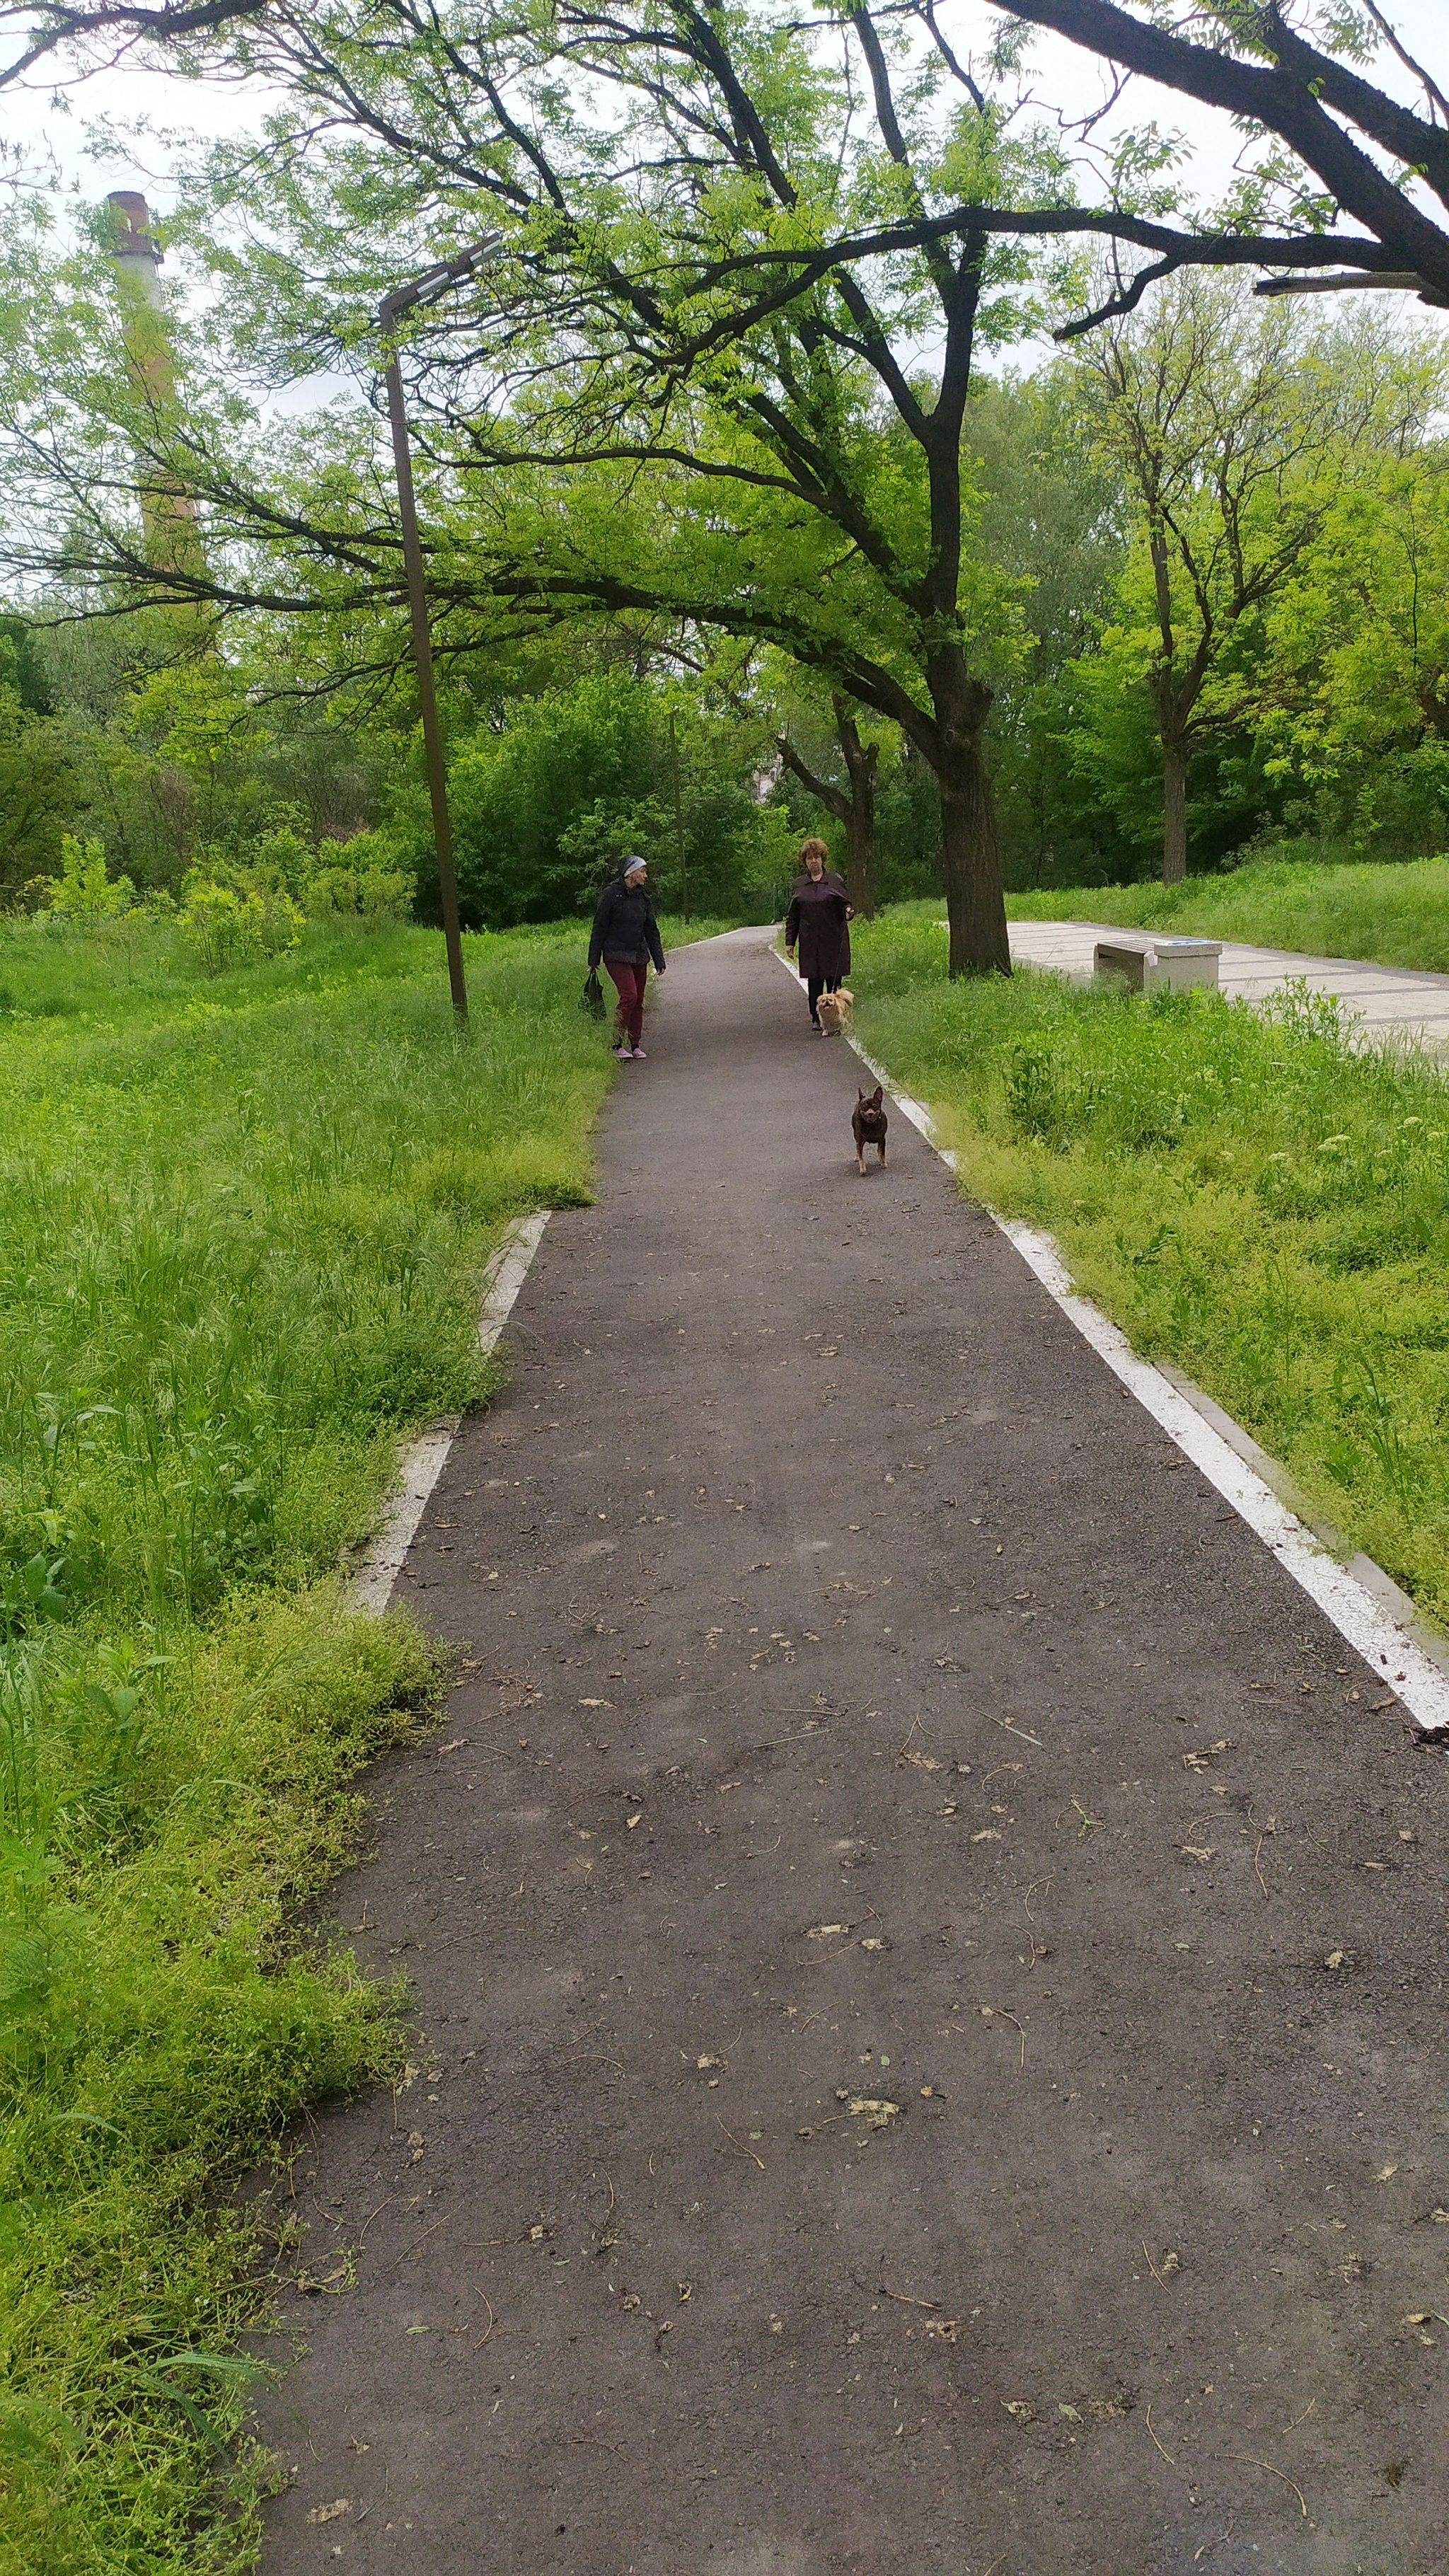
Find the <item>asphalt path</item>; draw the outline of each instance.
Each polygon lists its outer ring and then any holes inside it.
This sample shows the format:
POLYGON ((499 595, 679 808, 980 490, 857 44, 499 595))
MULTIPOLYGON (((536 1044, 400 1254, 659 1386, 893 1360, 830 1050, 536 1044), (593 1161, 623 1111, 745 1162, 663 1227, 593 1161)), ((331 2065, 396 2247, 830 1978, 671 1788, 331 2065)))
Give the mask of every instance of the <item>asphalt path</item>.
POLYGON ((840 1041, 820 1041, 759 933, 676 954, 648 1025, 649 1063, 624 1067, 601 1121, 598 1204, 554 1218, 512 1318, 510 1388, 460 1433, 397 1589, 461 1656, 442 1729, 374 1773, 375 1849, 340 1887, 337 1914, 367 1967, 411 1981, 417 2032, 407 2083, 309 2123, 291 2173, 275 2386, 258 2409, 283 2477, 266 2515, 264 2568, 489 2576, 1240 2576, 1428 2576, 1449 2564, 1449 2137, 1445 2113, 1445 1759, 1076 1334, 1003 1237, 899 1115, 885 1171, 857 1177, 849 1126, 859 1064, 840 1041))

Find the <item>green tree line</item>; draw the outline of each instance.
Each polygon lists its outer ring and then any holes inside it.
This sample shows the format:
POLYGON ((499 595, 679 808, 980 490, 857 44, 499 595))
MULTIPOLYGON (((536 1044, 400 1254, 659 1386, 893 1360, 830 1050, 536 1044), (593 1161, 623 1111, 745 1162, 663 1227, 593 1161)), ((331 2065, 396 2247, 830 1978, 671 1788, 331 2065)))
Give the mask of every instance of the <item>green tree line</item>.
MULTIPOLYGON (((175 395, 129 352, 103 227, 67 246, 32 201, 10 215, 0 396, 10 558, 39 614, 165 621, 169 664, 119 693, 74 762, 78 693, 7 705, 10 732, 56 763, 54 797, 21 822, 42 863, 6 863, 15 890, 55 865, 63 803, 99 814, 108 857, 137 880, 299 827, 310 848, 382 831, 369 851, 430 896, 372 318, 383 289, 491 225, 499 240, 481 280, 409 321, 403 340, 468 903, 476 920, 534 918, 580 906, 625 843, 718 907, 753 910, 778 900, 789 827, 824 814, 861 895, 939 882, 952 923, 952 968, 1005 965, 1003 887, 1215 865, 1273 833, 1406 852, 1443 833, 1436 627, 1441 329, 1360 305, 1358 324, 1255 300, 1196 261, 1279 256, 1251 227, 1284 208, 1315 258, 1338 238, 1268 156, 1228 227, 1168 250, 1156 288, 1062 248, 1071 231, 1107 228, 1021 78, 1020 34, 963 63, 933 20, 859 11, 808 26, 764 6, 710 18, 683 7, 458 21, 399 5, 366 22, 343 0, 325 9, 209 13, 186 60, 198 77, 266 74, 280 100, 263 140, 198 149, 168 229, 210 300, 172 300, 175 395), (334 781, 355 772, 348 832, 282 788, 304 738, 334 781), (351 376, 353 393, 289 418, 268 400, 322 363, 351 376), (1028 375, 1008 353, 1051 325, 1065 354, 1028 375), (156 534, 182 492, 196 537, 168 546, 156 534), (136 799, 147 800, 152 851, 136 869, 136 799)), ((1160 137, 1117 145, 1111 226, 1131 241, 1174 206, 1160 137)))

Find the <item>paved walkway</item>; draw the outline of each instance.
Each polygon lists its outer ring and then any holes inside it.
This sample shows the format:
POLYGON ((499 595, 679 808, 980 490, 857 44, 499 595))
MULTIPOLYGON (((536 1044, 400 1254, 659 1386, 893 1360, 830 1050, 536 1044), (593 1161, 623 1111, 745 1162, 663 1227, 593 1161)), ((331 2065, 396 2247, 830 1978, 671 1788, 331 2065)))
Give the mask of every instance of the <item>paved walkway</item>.
POLYGON ((1449 2134, 1445 2128, 1443 1759, 1075 1333, 1004 1239, 898 1116, 886 1173, 856 1178, 849 1132, 856 1060, 806 1034, 804 1005, 755 933, 677 955, 650 1025, 651 1062, 624 1069, 601 1122, 599 1204, 553 1220, 513 1315, 509 1390, 460 1434, 399 1588, 465 1655, 441 1731, 374 1775, 376 1849, 341 1887, 338 1912, 370 1969, 409 1977, 419 2020, 409 2083, 309 2123, 292 2176, 300 2234, 284 2258, 283 2322, 261 2428, 294 2476, 266 2514, 265 2569, 454 2576, 1294 2576, 1439 2570, 1449 2521, 1449 2134))
MULTIPOLYGON (((1220 961, 1220 987, 1226 994, 1259 1002, 1293 978, 1302 978, 1313 990, 1340 996, 1366 1039, 1389 1037, 1439 1050, 1449 1049, 1449 975, 1389 967, 1367 962, 1316 957, 1225 940, 1220 961)), ((1096 940, 1117 935, 1106 925, 1075 921, 1053 922, 1031 921, 1010 924, 1012 959, 1082 977, 1091 977, 1096 940)))

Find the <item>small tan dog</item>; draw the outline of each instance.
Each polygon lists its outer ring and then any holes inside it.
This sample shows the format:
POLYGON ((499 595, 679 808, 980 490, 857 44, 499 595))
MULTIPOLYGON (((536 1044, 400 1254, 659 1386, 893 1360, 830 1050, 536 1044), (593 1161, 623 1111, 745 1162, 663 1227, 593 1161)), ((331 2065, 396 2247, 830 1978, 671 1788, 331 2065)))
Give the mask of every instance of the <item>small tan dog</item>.
POLYGON ((827 1036, 843 1034, 847 1027, 853 1006, 853 995, 844 988, 834 993, 822 992, 817 1003, 817 1016, 823 1033, 827 1036))

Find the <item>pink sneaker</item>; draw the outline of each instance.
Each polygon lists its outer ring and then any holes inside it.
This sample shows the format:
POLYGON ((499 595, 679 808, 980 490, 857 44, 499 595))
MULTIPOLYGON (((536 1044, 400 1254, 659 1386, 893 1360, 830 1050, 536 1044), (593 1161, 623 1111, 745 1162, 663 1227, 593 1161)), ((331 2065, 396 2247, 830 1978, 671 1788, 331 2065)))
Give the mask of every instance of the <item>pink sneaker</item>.
POLYGON ((633 1050, 627 1045, 621 1045, 612 1050, 620 1060, 630 1060, 633 1050))
POLYGON ((635 1060, 647 1060, 646 1051, 640 1046, 635 1046, 632 1050, 632 1055, 635 1060))

